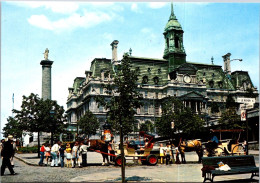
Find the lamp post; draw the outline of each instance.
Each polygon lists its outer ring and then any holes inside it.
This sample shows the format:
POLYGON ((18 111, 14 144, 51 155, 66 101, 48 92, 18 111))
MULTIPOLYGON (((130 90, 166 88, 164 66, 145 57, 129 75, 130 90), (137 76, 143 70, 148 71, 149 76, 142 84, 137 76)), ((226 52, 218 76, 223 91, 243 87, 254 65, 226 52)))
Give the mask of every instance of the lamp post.
MULTIPOLYGON (((53 124, 53 119, 55 114, 54 107, 50 110, 50 116, 53 124)), ((51 133, 51 147, 53 144, 53 132, 54 128, 52 124, 51 133)))

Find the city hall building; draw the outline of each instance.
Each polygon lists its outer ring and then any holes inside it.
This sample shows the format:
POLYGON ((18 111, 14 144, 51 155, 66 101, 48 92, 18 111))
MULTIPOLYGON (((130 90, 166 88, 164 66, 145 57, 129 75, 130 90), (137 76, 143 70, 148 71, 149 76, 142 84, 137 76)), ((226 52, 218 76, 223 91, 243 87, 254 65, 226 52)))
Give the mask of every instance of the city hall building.
MULTIPOLYGON (((162 116, 162 104, 168 96, 173 96, 179 98, 186 107, 190 107, 193 111, 199 114, 203 114, 208 125, 217 125, 217 120, 221 114, 221 110, 214 113, 211 109, 214 103, 220 108, 224 106, 228 95, 231 94, 236 102, 238 102, 237 98, 246 96, 248 87, 257 95, 258 91, 254 86, 247 71, 237 71, 231 72, 230 61, 231 54, 229 53, 223 56, 223 61, 224 69, 219 65, 214 65, 213 58, 211 64, 196 63, 186 60, 186 54, 183 42, 184 32, 173 11, 173 7, 171 7, 171 13, 168 21, 165 26, 163 34, 165 42, 165 49, 161 59, 140 57, 136 57, 132 55, 130 49, 129 56, 133 69, 137 70, 140 74, 138 80, 138 90, 143 96, 142 107, 136 110, 137 114, 135 116, 137 126, 139 129, 141 124, 146 123, 154 124, 155 120, 162 116)), ((91 63, 90 70, 85 71, 85 77, 76 77, 72 87, 69 87, 69 93, 67 101, 67 109, 68 121, 70 125, 69 130, 76 133, 77 129, 77 123, 86 111, 91 111, 99 120, 101 129, 106 120, 106 110, 95 102, 95 98, 98 94, 109 98, 102 87, 102 85, 113 81, 113 77, 116 73, 116 66, 121 63, 117 58, 117 48, 119 45, 119 41, 115 40, 111 43, 112 51, 112 58, 95 58, 91 63)), ((250 125, 258 125, 258 98, 256 98, 256 102, 253 109, 249 110, 250 125)), ((238 103, 238 115, 240 112, 238 103)))

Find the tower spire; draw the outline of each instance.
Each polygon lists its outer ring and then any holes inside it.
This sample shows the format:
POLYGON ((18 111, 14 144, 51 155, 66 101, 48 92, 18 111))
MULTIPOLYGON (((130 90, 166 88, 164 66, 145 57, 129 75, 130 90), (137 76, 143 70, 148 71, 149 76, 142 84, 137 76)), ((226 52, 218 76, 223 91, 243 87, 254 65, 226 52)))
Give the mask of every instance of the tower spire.
POLYGON ((171 14, 169 20, 177 20, 175 14, 174 13, 173 6, 173 2, 171 2, 171 14))

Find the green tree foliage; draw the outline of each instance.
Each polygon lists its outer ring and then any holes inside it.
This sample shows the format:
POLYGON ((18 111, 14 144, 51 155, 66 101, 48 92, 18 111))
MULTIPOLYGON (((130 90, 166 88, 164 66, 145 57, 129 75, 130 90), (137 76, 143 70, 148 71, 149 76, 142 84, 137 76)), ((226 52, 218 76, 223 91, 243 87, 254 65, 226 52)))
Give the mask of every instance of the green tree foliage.
POLYGON ((231 94, 230 94, 227 96, 226 105, 227 110, 228 108, 232 108, 236 106, 235 100, 233 98, 231 94))
POLYGON ((204 121, 196 114, 189 108, 185 108, 180 100, 179 100, 175 97, 170 97, 163 103, 162 108, 162 117, 156 121, 155 125, 157 129, 158 135, 166 137, 171 138, 175 132, 182 132, 186 137, 187 135, 192 138, 196 136, 196 134, 200 132, 204 124, 204 121), (171 128, 171 122, 174 122, 174 129, 171 128))
POLYGON ((96 117, 95 116, 91 111, 86 111, 86 113, 82 116, 78 122, 79 127, 81 130, 80 134, 84 134, 88 136, 96 134, 96 131, 99 127, 99 123, 96 117))
POLYGON ((216 113, 220 112, 218 103, 215 103, 215 102, 211 104, 211 111, 212 113, 216 113))
POLYGON ((124 159, 123 140, 123 136, 128 134, 128 133, 133 131, 135 122, 134 116, 136 113, 135 109, 140 107, 140 100, 141 98, 137 90, 137 86, 138 74, 135 70, 131 69, 130 59, 127 54, 124 54, 123 58, 120 65, 118 65, 117 71, 115 74, 114 80, 112 84, 104 85, 107 93, 112 96, 109 100, 105 100, 103 97, 99 97, 96 99, 99 104, 103 106, 108 110, 107 117, 108 121, 116 132, 120 132, 120 140, 121 160, 122 164, 121 168, 122 182, 125 182, 125 164, 124 159))
POLYGON ((224 112, 223 112, 219 121, 219 128, 222 129, 245 129, 245 122, 242 122, 240 116, 241 115, 237 115, 235 108, 229 108, 224 112))
POLYGON ((107 115, 107 120, 111 125, 113 130, 118 133, 120 129, 120 123, 122 123, 123 130, 123 134, 127 135, 128 133, 133 131, 135 121, 134 116, 136 113, 135 109, 141 106, 141 102, 140 104, 141 96, 137 90, 137 86, 138 74, 135 70, 131 69, 132 67, 130 63, 130 60, 127 54, 125 54, 122 60, 120 65, 118 65, 117 71, 115 75, 113 83, 102 86, 107 94, 112 95, 111 99, 106 99, 101 96, 97 97, 96 100, 100 105, 104 107, 108 110, 107 115))
MULTIPOLYGON (((28 96, 29 97, 23 96, 22 106, 21 104, 21 110, 14 110, 12 111, 16 114, 15 118, 18 122, 21 129, 27 132, 37 132, 39 137, 40 132, 50 132, 51 134, 51 143, 53 143, 53 135, 64 132, 66 126, 64 123, 65 120, 64 111, 63 107, 58 105, 56 101, 50 100, 46 100, 40 99, 38 95, 33 93, 28 96), (52 114, 49 112, 53 111, 53 113, 52 114)), ((38 137, 38 147, 40 146, 40 142, 38 137)))
POLYGON ((153 133, 154 131, 154 126, 151 121, 146 121, 146 122, 141 124, 140 127, 140 131, 143 131, 153 133))
POLYGON ((19 122, 18 124, 18 120, 14 119, 13 117, 9 116, 7 119, 7 123, 6 123, 4 128, 3 129, 3 133, 4 137, 8 137, 8 135, 13 135, 15 139, 16 138, 19 138, 20 140, 22 139, 23 131, 22 132, 19 122))

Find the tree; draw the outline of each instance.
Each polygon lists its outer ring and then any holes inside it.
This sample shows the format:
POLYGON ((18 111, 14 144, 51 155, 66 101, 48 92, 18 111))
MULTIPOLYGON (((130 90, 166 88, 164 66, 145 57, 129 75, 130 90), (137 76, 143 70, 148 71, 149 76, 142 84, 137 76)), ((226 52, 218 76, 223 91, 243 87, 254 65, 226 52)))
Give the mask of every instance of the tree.
POLYGON ((3 133, 4 137, 8 137, 8 135, 12 135, 16 138, 20 138, 18 139, 22 140, 23 131, 22 131, 19 123, 18 120, 14 119, 13 117, 9 116, 7 119, 7 123, 6 123, 4 128, 3 129, 3 133))
POLYGON ((235 100, 233 98, 231 94, 228 94, 226 101, 226 108, 229 109, 227 108, 232 108, 236 106, 235 100))
POLYGON ((86 113, 82 116, 78 122, 79 127, 81 130, 81 134, 84 134, 88 136, 96 134, 96 131, 99 127, 99 123, 96 117, 95 116, 91 111, 86 111, 86 113))
POLYGON ((63 107, 59 106, 56 101, 53 101, 48 99, 46 100, 40 99, 38 95, 36 94, 31 93, 29 97, 23 96, 22 106, 21 104, 21 110, 14 110, 12 111, 16 114, 15 118, 18 122, 21 129, 22 130, 29 132, 37 132, 38 134, 38 155, 39 157, 40 139, 40 132, 50 132, 51 134, 51 144, 53 144, 53 135, 59 133, 63 132, 66 126, 63 123, 65 119, 63 107), (49 112, 53 111, 53 113, 52 114, 49 112))
POLYGON ((241 121, 240 116, 241 115, 237 115, 235 108, 229 108, 224 112, 223 112, 220 119, 219 120, 219 128, 222 129, 245 129, 245 123, 241 121))
POLYGON ((145 123, 142 123, 140 126, 140 131, 150 132, 153 133, 154 131, 154 126, 151 121, 145 121, 145 123))
POLYGON ((116 132, 120 132, 120 145, 122 161, 122 182, 126 181, 125 180, 125 171, 124 173, 125 167, 124 157, 123 142, 123 136, 126 135, 133 130, 135 121, 134 116, 136 113, 135 109, 141 106, 140 100, 141 96, 137 90, 137 86, 138 74, 136 71, 131 69, 131 63, 128 54, 124 54, 123 58, 120 65, 118 65, 117 72, 115 73, 114 82, 111 84, 102 86, 106 89, 106 91, 109 95, 113 94, 109 101, 104 99, 105 98, 99 97, 96 99, 99 104, 105 107, 108 111, 107 115, 108 117, 108 121, 116 132))
POLYGON ((200 116, 194 113, 190 108, 184 107, 181 101, 175 97, 168 97, 168 99, 163 103, 162 108, 162 116, 156 121, 155 125, 157 129, 158 134, 163 137, 172 138, 175 132, 180 133, 180 132, 192 138, 196 136, 202 129, 204 122, 200 117, 200 116), (174 122, 174 129, 171 128, 171 123, 174 122))
POLYGON ((211 111, 212 113, 216 113, 220 112, 218 103, 215 103, 215 102, 211 104, 211 111))

